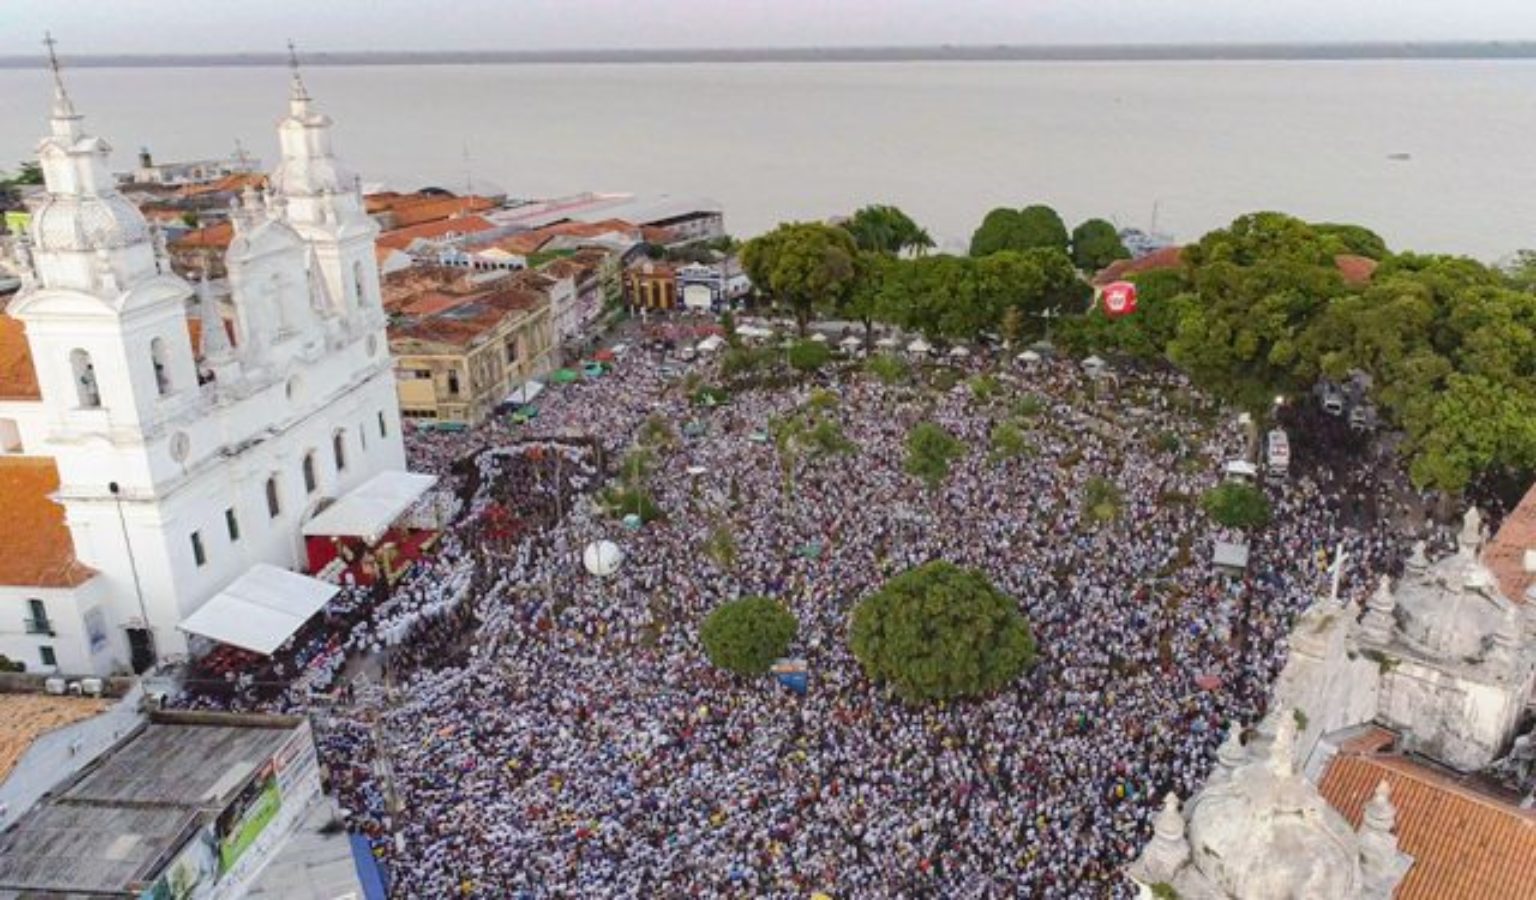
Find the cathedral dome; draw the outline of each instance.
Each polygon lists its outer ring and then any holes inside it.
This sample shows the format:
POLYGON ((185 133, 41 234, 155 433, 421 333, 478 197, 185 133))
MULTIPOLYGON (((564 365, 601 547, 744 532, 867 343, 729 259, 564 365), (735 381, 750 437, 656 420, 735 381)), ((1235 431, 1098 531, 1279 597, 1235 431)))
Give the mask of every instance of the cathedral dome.
POLYGON ((1314 786, 1294 770, 1295 723, 1289 710, 1281 712, 1269 758, 1249 762, 1234 770, 1226 781, 1210 786, 1193 801, 1188 833, 1194 864, 1205 880, 1227 896, 1256 900, 1358 896, 1361 882, 1358 839, 1346 820, 1323 799, 1314 786))
POLYGON ((115 249, 146 241, 150 235, 147 222, 137 208, 126 198, 115 193, 100 195, 51 195, 44 198, 33 210, 31 231, 34 247, 40 252, 63 251, 91 251, 99 249, 115 249))
POLYGON ((1479 524, 1474 514, 1470 513, 1457 550, 1430 565, 1417 550, 1395 594, 1395 628, 1398 637, 1407 647, 1433 659, 1451 662, 1476 663, 1484 660, 1509 611, 1509 604, 1501 596, 1490 572, 1477 557, 1477 529, 1479 524))

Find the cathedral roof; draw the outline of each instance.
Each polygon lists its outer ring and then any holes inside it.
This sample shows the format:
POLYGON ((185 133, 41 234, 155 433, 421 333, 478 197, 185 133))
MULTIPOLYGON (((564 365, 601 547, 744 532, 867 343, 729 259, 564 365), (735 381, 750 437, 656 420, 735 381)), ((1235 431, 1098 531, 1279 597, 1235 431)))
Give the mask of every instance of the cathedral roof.
POLYGON ((1533 484, 1520 503, 1505 518, 1496 536, 1485 546, 1482 556, 1483 562, 1493 573, 1505 597, 1513 602, 1523 604, 1530 600, 1529 592, 1536 587, 1536 572, 1528 571, 1525 562, 1526 554, 1536 552, 1536 484, 1533 484))
POLYGON ((1390 784, 1400 849, 1415 860, 1394 894, 1395 900, 1439 900, 1464 897, 1482 900, 1512 900, 1536 897, 1536 813, 1476 792, 1440 773, 1400 756, 1341 753, 1332 760, 1320 781, 1321 794, 1354 825, 1360 825, 1363 807, 1383 778, 1390 784))
POLYGON ((0 400, 41 400, 41 394, 23 323, 10 316, 0 312, 0 400))
POLYGON ((90 579, 96 573, 76 560, 72 536, 65 523, 65 510, 50 497, 59 488, 59 476, 55 463, 49 458, 12 456, 0 458, 0 497, 5 497, 5 515, 0 516, 0 546, 6 549, 0 556, 0 585, 53 588, 72 588, 90 579))

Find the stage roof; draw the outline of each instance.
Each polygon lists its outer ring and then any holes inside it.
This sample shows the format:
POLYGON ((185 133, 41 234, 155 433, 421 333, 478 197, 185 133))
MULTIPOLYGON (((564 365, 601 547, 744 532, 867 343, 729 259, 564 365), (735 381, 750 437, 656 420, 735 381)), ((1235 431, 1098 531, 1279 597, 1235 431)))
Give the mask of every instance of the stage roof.
POLYGON ((339 536, 363 538, 369 544, 376 543, 400 517, 437 482, 436 476, 398 471, 387 471, 379 474, 336 501, 305 524, 301 532, 306 536, 339 536))
POLYGON ((326 604, 340 590, 337 586, 264 563, 259 562, 178 625, 181 630, 264 655, 270 655, 326 604))

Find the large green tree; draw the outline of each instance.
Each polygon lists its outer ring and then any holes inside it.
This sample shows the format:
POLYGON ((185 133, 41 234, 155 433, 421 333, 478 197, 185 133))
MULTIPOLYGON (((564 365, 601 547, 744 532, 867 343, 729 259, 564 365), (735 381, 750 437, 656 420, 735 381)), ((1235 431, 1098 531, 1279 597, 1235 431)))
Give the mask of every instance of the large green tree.
POLYGON ((936 488, 947 478, 952 463, 965 455, 965 445, 940 426, 931 422, 921 422, 912 428, 907 437, 907 450, 906 471, 922 480, 931 489, 936 488))
POLYGON ((860 250, 888 256, 898 256, 904 253, 921 253, 933 247, 934 242, 928 233, 899 208, 889 205, 870 205, 860 209, 842 225, 853 237, 860 250))
POLYGON ((1074 264, 1082 271, 1092 273, 1100 270, 1117 260, 1130 258, 1131 254, 1121 240, 1118 231, 1113 224, 1103 219, 1093 218, 1080 223, 1073 231, 1071 237, 1071 253, 1074 264))
POLYGON ((787 223, 744 244, 741 256, 743 268, 759 290, 791 309, 803 336, 818 309, 836 309, 847 301, 857 281, 856 248, 853 238, 845 229, 819 223, 787 223))
POLYGON ((1035 642, 1015 601, 992 586, 981 573, 938 560, 900 574, 855 606, 850 627, 850 646, 868 678, 888 683, 900 697, 911 703, 986 695, 999 690, 1017 678, 1035 659, 1035 642))
POLYGON ((1071 242, 1066 226, 1054 209, 1044 205, 1032 205, 1020 210, 998 208, 989 212, 973 235, 970 247, 970 255, 978 257, 1006 250, 1022 251, 1037 248, 1053 248, 1066 252, 1071 242))
POLYGON ((795 635, 798 625, 795 617, 776 600, 765 597, 750 597, 724 603, 710 613, 700 628, 700 638, 709 659, 716 666, 743 676, 761 675, 768 672, 773 662, 784 655, 795 635))

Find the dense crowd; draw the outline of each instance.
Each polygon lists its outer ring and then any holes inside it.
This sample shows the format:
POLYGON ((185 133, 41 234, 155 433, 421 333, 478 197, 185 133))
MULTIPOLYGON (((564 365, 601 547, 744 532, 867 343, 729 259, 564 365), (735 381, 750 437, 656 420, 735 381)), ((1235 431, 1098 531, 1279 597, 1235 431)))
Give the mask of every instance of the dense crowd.
MULTIPOLYGON (((389 660, 389 689, 370 686, 319 716, 322 759, 355 829, 372 837, 398 897, 836 897, 1130 896, 1120 871, 1145 842, 1158 801, 1169 789, 1187 797, 1204 779, 1228 722, 1255 723, 1284 658, 1288 623, 1330 585, 1329 565, 1344 548, 1343 593, 1358 598, 1397 557, 1383 485, 1358 456, 1300 454, 1289 475, 1267 481, 1275 520, 1253 535, 1248 573, 1232 578, 1211 566, 1214 541, 1225 537, 1200 510, 1198 499, 1246 444, 1242 426, 1171 373, 1141 372, 1094 380, 1066 361, 1007 371, 998 396, 985 400, 961 384, 943 392, 848 374, 799 387, 735 391, 728 404, 707 410, 692 403, 689 369, 635 351, 608 376, 548 391, 532 424, 412 437, 412 464, 454 477, 465 502, 437 555, 395 589, 348 640, 389 660), (1040 643, 1040 662, 1009 689, 985 701, 907 708, 863 677, 845 645, 849 609, 893 574, 936 557, 979 569, 1019 601, 1040 643), (812 686, 806 696, 714 671, 700 651, 697 626, 720 601, 758 593, 782 599, 801 622, 793 653, 808 661, 812 686), (671 425, 646 486, 666 518, 631 530, 599 506, 596 488, 648 419, 671 425), (775 420, 803 414, 813 388, 835 393, 834 417, 855 452, 785 458, 765 435, 775 420), (904 472, 906 433, 919 421, 936 421, 970 449, 935 491, 904 472), (1025 420, 1028 451, 1004 460, 987 453, 991 432, 1026 394, 1038 399, 1025 420), (1118 517, 1097 525, 1084 518, 1083 498, 1089 479, 1107 479, 1120 489, 1118 517), (617 542, 626 556, 616 575, 598 579, 582 569, 582 549, 599 538, 617 542), (735 552, 715 552, 723 532, 735 552)), ((708 360, 690 367, 706 381, 717 376, 708 360)), ((984 359, 968 359, 964 375, 990 368, 984 359)))

